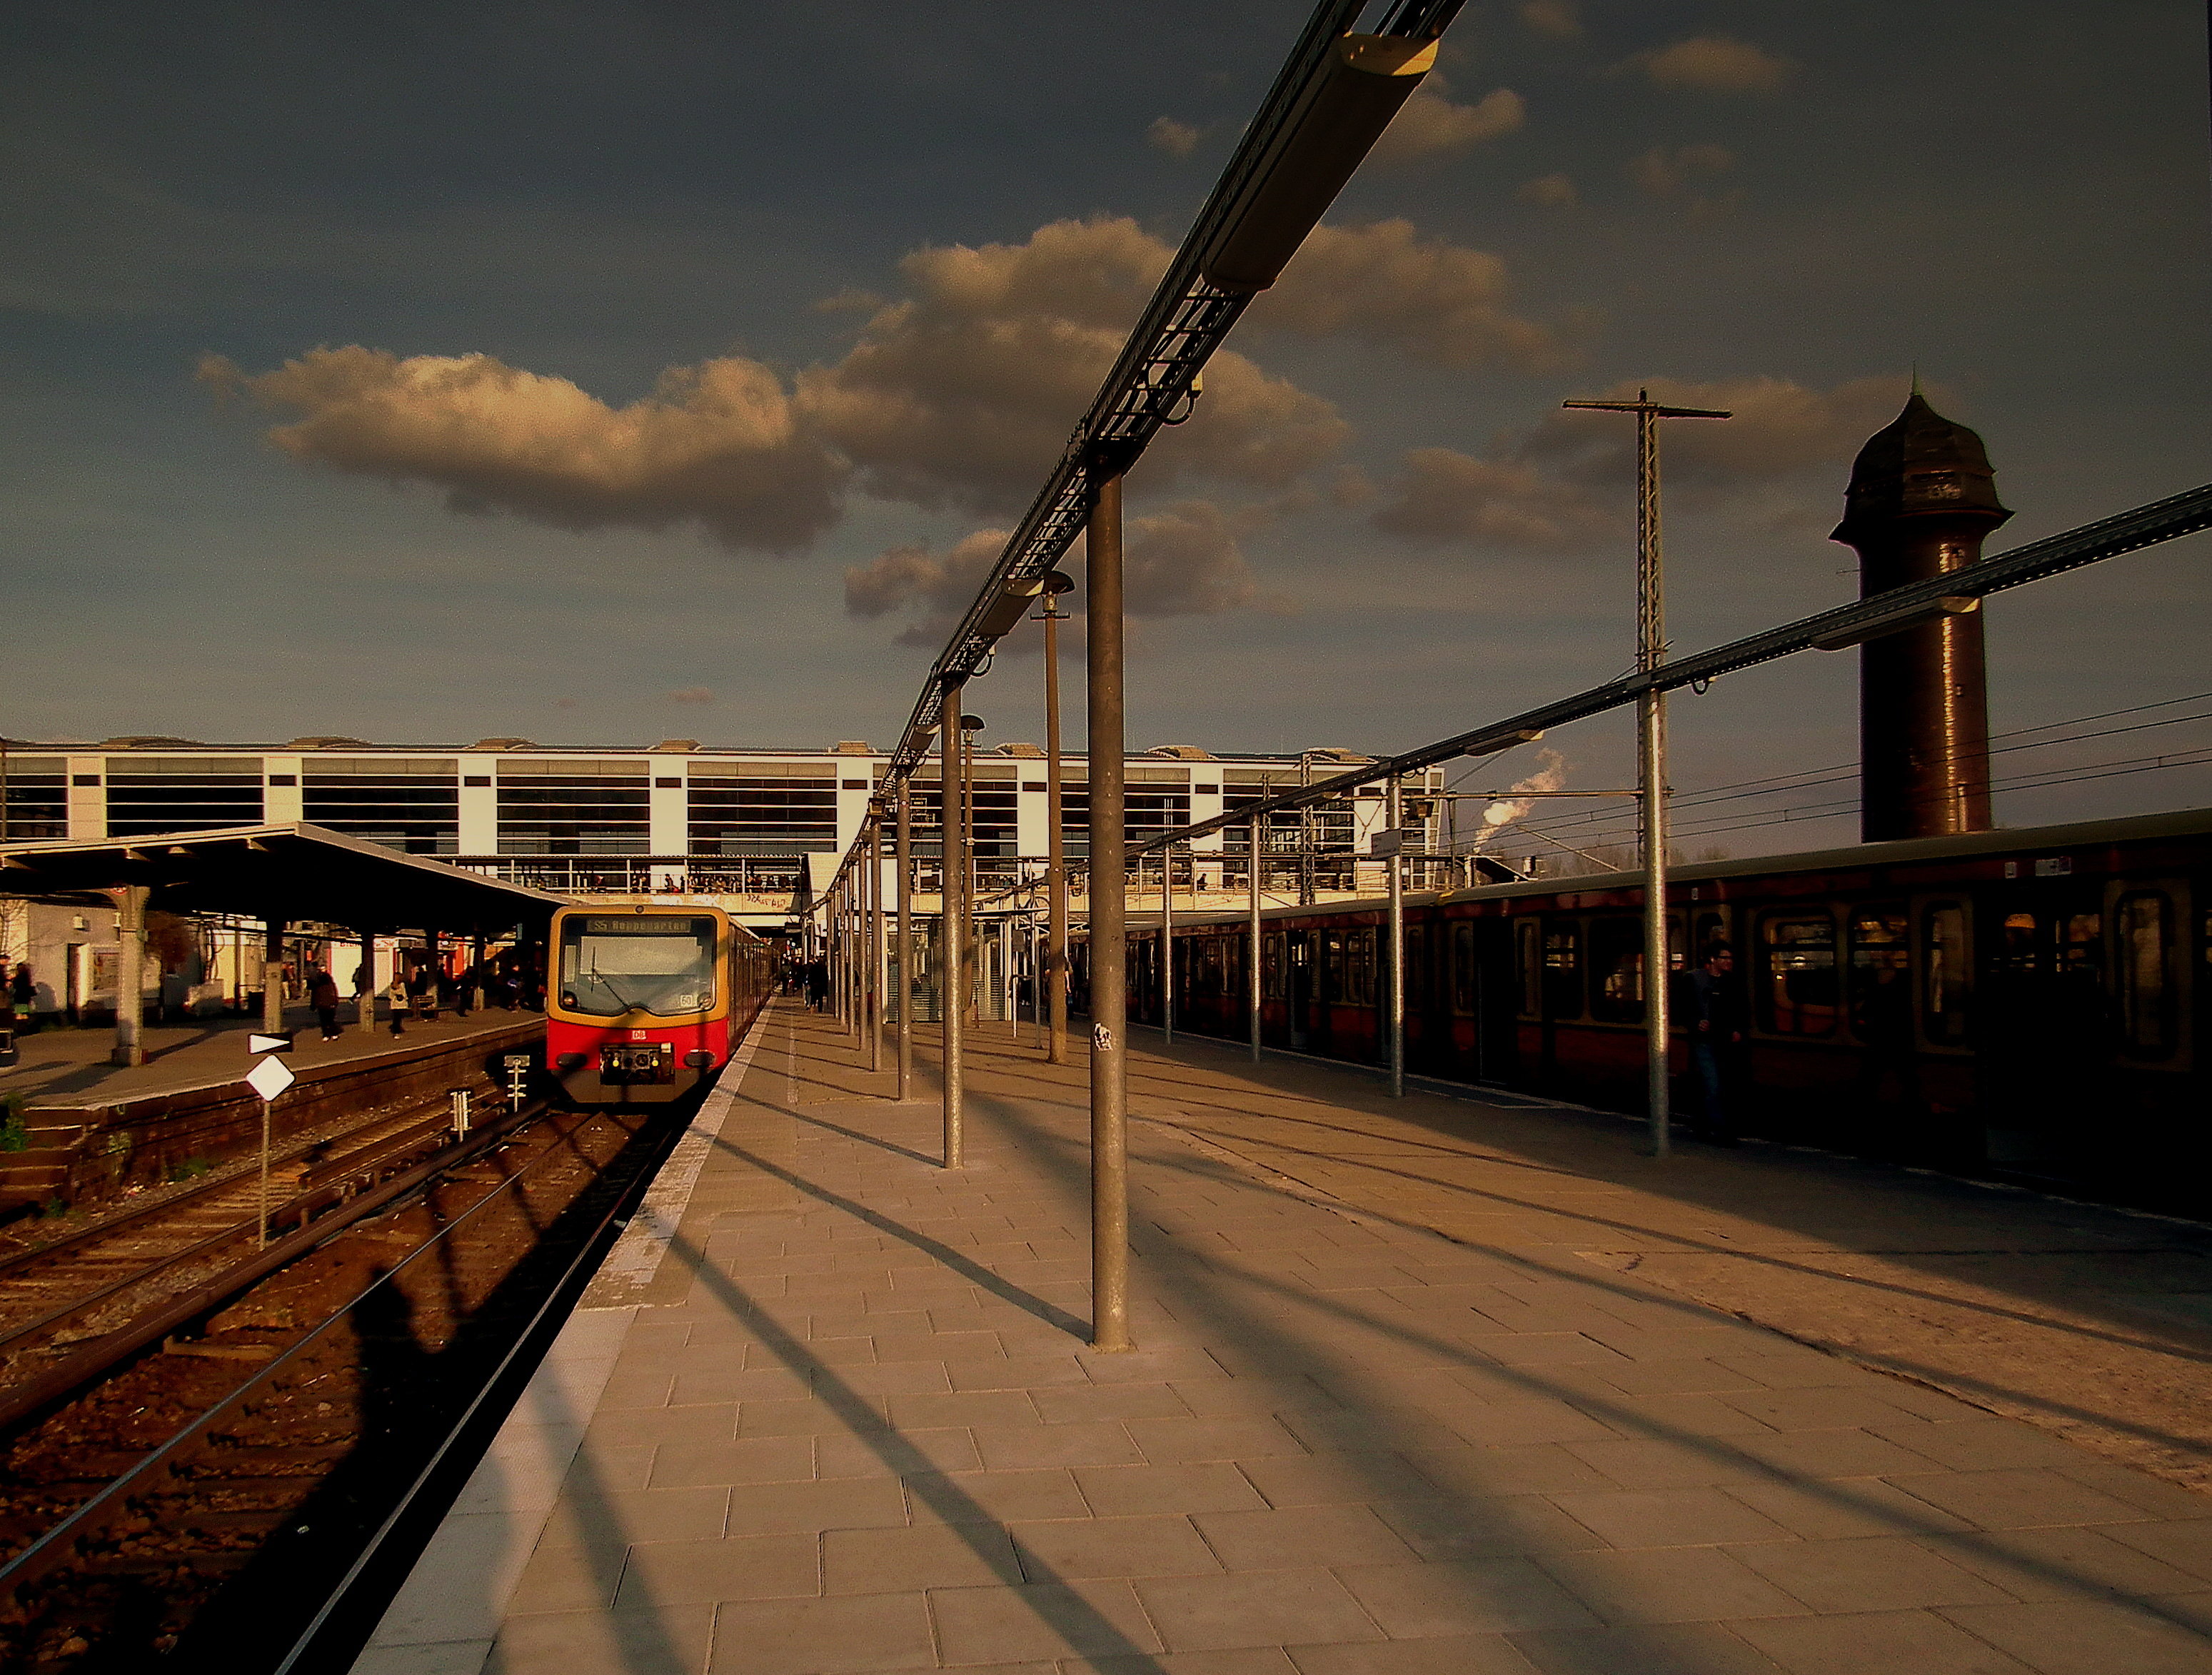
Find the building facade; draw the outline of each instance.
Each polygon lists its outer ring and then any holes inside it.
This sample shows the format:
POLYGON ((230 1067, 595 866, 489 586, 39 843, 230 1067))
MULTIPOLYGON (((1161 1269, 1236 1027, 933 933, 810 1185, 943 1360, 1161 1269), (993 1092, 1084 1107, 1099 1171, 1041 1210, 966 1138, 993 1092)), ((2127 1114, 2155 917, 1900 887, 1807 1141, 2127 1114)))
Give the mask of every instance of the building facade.
MULTIPOLYGON (((5 841, 134 837, 254 823, 308 821, 350 836, 561 889, 634 888, 640 878, 718 877, 739 893, 800 876, 808 857, 841 854, 856 836, 890 757, 858 740, 816 750, 710 749, 684 738, 647 747, 544 747, 520 738, 487 738, 468 745, 377 745, 350 737, 301 737, 280 744, 222 744, 139 736, 89 743, 10 743, 5 762, 5 841)), ((1191 746, 1164 746, 1130 756, 1125 766, 1128 835, 1134 841, 1247 804, 1273 792, 1335 775, 1369 759, 1336 749, 1279 756, 1218 756, 1191 746)), ((980 751, 975 765, 975 837, 980 865, 1042 858, 1048 848, 1047 758, 1035 744, 1009 743, 980 751)), ((1310 811, 1275 816, 1267 844, 1271 852, 1322 857, 1364 855, 1384 815, 1380 784, 1310 811)), ((1072 859, 1087 849, 1088 758, 1072 754, 1063 759, 1063 839, 1072 859)), ((915 777, 917 847, 933 859, 938 838, 938 763, 932 758, 915 777)), ((1241 827, 1198 841, 1194 862, 1213 857, 1240 871, 1249 834, 1241 827)), ((1441 788, 1434 769, 1408 798, 1441 788)))

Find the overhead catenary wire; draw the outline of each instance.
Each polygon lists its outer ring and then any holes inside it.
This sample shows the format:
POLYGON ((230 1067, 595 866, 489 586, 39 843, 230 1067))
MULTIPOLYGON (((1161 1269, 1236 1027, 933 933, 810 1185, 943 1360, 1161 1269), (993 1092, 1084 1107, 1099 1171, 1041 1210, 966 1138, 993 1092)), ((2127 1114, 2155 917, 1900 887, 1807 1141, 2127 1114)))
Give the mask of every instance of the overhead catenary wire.
MULTIPOLYGON (((1804 775, 1784 775, 1674 793, 1671 799, 1677 808, 1693 808, 1721 803, 1791 794, 1847 781, 1861 767, 1854 761, 1823 769, 1806 770, 1804 775)), ((2171 725, 2212 719, 2212 710, 2188 715, 2047 739, 2031 740, 1990 749, 1991 756, 2024 750, 2040 750, 2171 725)), ((1601 809, 1546 822, 1545 829, 1558 832, 1618 825, 1618 816, 1601 809)), ((2051 723, 2044 728, 2020 730, 1996 737, 2017 737, 2020 731, 2038 731, 2100 719, 2091 715, 2074 723, 2051 723)), ((1510 800, 1517 792, 1501 792, 1498 800, 1510 800)), ((1522 828, 1531 828, 1532 822, 1522 822, 1522 828)))

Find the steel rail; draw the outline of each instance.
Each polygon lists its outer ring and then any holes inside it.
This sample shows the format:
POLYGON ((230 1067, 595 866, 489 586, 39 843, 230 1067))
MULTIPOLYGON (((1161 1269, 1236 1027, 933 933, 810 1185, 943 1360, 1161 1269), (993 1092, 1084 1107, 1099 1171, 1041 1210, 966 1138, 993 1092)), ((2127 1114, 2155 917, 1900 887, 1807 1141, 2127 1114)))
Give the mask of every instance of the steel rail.
MULTIPOLYGON (((296 1218, 303 1229, 316 1213, 345 1200, 345 1187, 420 1152, 426 1143, 450 1132, 450 1120, 441 1101, 434 1113, 311 1171, 298 1183, 302 1189, 270 1210, 267 1219, 270 1227, 296 1218)), ((177 1269, 230 1245, 252 1239, 262 1223, 258 1214, 231 1223, 191 1244, 152 1259, 93 1290, 72 1296, 37 1318, 0 1332, 0 1358, 8 1356, 38 1338, 172 1269, 177 1269)), ((222 1184, 242 1189, 251 1185, 251 1173, 241 1172, 222 1184)))
POLYGON ((1233 810, 1130 844, 1131 856, 1247 822, 1255 817, 1324 801, 1367 785, 1463 756, 1488 754, 1525 741, 1528 737, 1633 703, 1646 691, 1668 691, 1697 684, 1893 622, 1906 628, 1917 614, 1938 611, 1946 599, 1983 598, 2212 527, 2212 484, 2206 484, 1911 584, 1784 624, 1402 753, 1380 757, 1345 773, 1237 807, 1233 810))
MULTIPOLYGON (((356 1198, 204 1283, 58 1362, 41 1375, 0 1395, 0 1436, 74 1394, 120 1362, 226 1302, 259 1280, 440 1175, 506 1142, 518 1130, 548 1112, 549 1103, 540 1099, 495 1120, 451 1150, 356 1198)), ((0 1590, 13 1573, 12 1561, 0 1568, 0 1590)))
MULTIPOLYGON (((1087 457, 1101 447, 1111 449, 1122 471, 1142 453, 1179 404, 1190 403, 1200 372, 1258 293, 1213 285, 1200 271, 1206 257, 1243 213, 1243 200, 1283 132, 1299 118, 1338 39, 1351 30, 1369 0, 1321 0, 1289 55, 1084 416, 928 674, 885 768, 884 788, 908 780, 923 760, 939 723, 945 685, 979 675, 996 641, 985 625, 1014 584, 1042 580, 1071 547, 1087 520, 1087 457)), ((1399 0, 1383 17, 1379 33, 1421 39, 1440 36, 1464 0, 1399 0)), ((858 862, 856 841, 811 913, 858 862)), ((868 821, 878 822, 889 812, 883 787, 871 799, 868 821)))
MULTIPOLYGON (((557 1153, 558 1148, 547 1148, 427 1238, 242 1383, 75 1508, 21 1551, 0 1564, 0 1597, 3 1597, 72 1557, 75 1539, 95 1528, 159 1466, 175 1459, 187 1444, 205 1433, 212 1423, 297 1359, 356 1308, 364 1296, 385 1285, 530 1174, 531 1171, 557 1153)), ((222 1285, 250 1267, 270 1272, 343 1229, 319 1224, 285 1241, 288 1249, 283 1261, 268 1261, 280 1248, 275 1246, 216 1283, 222 1285)), ((469 1142, 470 1156, 511 1138, 514 1132, 550 1112, 549 1101, 538 1100, 469 1142)), ((362 1211, 347 1215, 346 1227, 421 1182, 418 1170, 357 1201, 362 1211)), ((203 1314, 223 1298, 206 1299, 213 1286, 194 1295, 203 1314)), ((225 1297, 263 1275, 257 1273, 224 1291, 225 1297)), ((164 1311, 163 1320, 179 1325, 177 1308, 164 1311)), ((459 1160, 442 1159, 435 1166, 441 1170, 459 1160)))

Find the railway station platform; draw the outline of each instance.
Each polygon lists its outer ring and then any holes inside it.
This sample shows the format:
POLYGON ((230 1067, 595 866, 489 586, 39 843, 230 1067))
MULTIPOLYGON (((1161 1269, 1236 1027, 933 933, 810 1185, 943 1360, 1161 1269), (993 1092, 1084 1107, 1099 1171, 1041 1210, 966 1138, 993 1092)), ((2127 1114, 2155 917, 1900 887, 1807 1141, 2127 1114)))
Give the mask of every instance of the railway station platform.
MULTIPOLYGON (((17 1036, 19 1063, 0 1070, 0 1096, 21 1094, 31 1103, 115 1103, 239 1081, 257 1060, 247 1050, 247 1039, 264 1027, 258 1013, 252 1017, 223 1016, 147 1027, 141 1032, 146 1062, 122 1068, 109 1062, 115 1039, 112 1028, 50 1027, 17 1036)), ((343 1035, 337 1041, 322 1041, 312 1008, 287 1008, 284 1025, 295 1044, 284 1058, 296 1072, 387 1053, 395 1047, 459 1041, 543 1021, 533 1012, 477 1010, 465 1017, 445 1010, 435 1023, 406 1021, 404 1036, 395 1041, 381 1012, 374 1031, 360 1029, 350 998, 337 1014, 343 1035)))
POLYGON ((836 1023, 780 1001, 714 1093, 355 1666, 356 1675, 817 1675, 956 1668, 1006 1675, 2178 1675, 2212 1669, 2207 1229, 1770 1146, 1640 1159, 1620 1118, 1524 1100, 1385 1095, 1356 1072, 1139 1034, 1131 1063, 1133 1353, 1090 1350, 1085 1065, 1053 1068, 1005 1025, 981 1029, 969 1065, 968 1167, 939 1170, 933 1083, 901 1107, 836 1023))

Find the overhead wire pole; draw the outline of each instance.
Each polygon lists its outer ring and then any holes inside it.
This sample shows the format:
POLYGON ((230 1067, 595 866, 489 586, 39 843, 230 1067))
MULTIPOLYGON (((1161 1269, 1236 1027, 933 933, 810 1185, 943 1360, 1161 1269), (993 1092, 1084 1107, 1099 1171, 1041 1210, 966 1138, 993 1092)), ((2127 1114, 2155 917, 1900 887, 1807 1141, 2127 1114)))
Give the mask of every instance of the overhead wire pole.
MULTIPOLYGON (((1671 1142, 1669 963, 1667 929, 1666 697, 1663 690, 1648 684, 1638 695, 1640 834, 1644 903, 1642 983, 1645 1014, 1649 1150, 1658 1159, 1669 1156, 1671 1142)), ((1658 420, 1676 417, 1727 420, 1730 412, 1669 406, 1650 401, 1647 388, 1635 402, 1565 401, 1563 408, 1633 413, 1637 420, 1638 487, 1638 671, 1648 676, 1664 664, 1665 648, 1658 438, 1658 420)))

